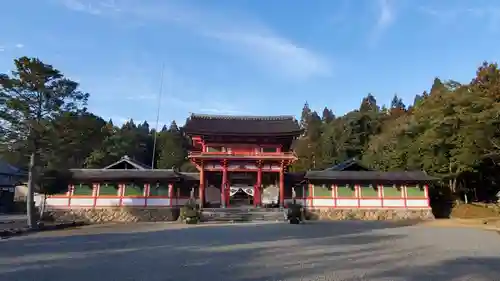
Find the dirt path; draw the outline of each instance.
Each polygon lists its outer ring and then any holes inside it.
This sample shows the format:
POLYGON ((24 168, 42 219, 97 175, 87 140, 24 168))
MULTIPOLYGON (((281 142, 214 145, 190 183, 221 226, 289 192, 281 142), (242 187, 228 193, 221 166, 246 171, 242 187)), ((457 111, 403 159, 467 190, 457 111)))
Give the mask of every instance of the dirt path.
POLYGON ((0 280, 37 280, 42 281, 71 280, 76 281, 103 280, 196 281, 202 279, 207 281, 316 280, 368 280, 372 281, 395 280, 419 281, 426 280, 497 280, 500 275, 500 237, 493 232, 470 228, 429 227, 417 224, 404 225, 378 221, 338 221, 334 222, 318 222, 302 225, 293 225, 282 223, 187 226, 178 224, 158 223, 103 225, 75 230, 48 232, 38 235, 28 235, 0 241, 0 280))
POLYGON ((427 226, 446 227, 469 227, 485 229, 490 230, 500 231, 500 220, 499 216, 494 218, 472 219, 441 219, 422 223, 427 226))

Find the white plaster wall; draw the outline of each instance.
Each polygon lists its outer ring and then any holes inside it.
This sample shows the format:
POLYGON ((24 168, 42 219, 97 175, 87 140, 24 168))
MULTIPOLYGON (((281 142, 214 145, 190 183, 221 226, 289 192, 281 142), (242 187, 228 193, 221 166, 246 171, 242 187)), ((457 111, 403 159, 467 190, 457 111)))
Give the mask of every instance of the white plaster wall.
POLYGON ((89 206, 93 206, 94 204, 94 199, 92 198, 76 198, 72 197, 71 200, 71 207, 79 207, 84 206, 88 207, 89 206))
POLYGON ((407 199, 407 206, 410 207, 425 207, 429 208, 427 199, 407 199))
POLYGON ((124 197, 122 200, 122 205, 125 206, 144 206, 145 204, 145 199, 143 198, 130 198, 124 197))
POLYGON ((220 203, 221 201, 221 196, 220 189, 219 189, 212 185, 209 185, 205 190, 205 199, 207 202, 216 203, 220 203))
POLYGON ((112 207, 119 206, 120 202, 120 199, 118 198, 97 198, 96 201, 96 206, 99 207, 112 207))
POLYGON ((337 199, 337 206, 340 207, 357 207, 358 205, 358 200, 356 199, 337 199))
POLYGON ((169 206, 170 204, 171 199, 167 198, 148 198, 147 201, 147 206, 169 206))
POLYGON ((361 199, 360 202, 360 207, 381 207, 382 205, 382 200, 380 199, 361 199))
POLYGON ((333 207, 335 206, 335 202, 333 198, 314 198, 313 201, 313 206, 316 207, 333 207))
POLYGON ((404 199, 383 199, 383 206, 386 207, 403 207, 404 209, 404 199))
MULTIPOLYGON (((68 202, 68 198, 47 198, 46 201, 46 206, 49 207, 57 207, 68 206, 69 200, 68 202)), ((42 199, 40 195, 36 201, 35 201, 39 207, 41 205, 42 199)))

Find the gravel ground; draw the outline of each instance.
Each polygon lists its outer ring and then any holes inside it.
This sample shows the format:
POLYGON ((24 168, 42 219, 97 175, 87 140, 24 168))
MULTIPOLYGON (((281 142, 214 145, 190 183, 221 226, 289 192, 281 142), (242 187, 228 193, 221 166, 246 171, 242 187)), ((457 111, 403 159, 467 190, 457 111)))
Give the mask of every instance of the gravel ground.
POLYGON ((41 233, 8 239, 0 242, 0 280, 48 280, 52 281, 61 280, 83 281, 96 280, 173 280, 177 281, 202 280, 224 281, 281 280, 406 280, 414 281, 441 280, 500 280, 500 236, 497 232, 467 228, 436 227, 421 225, 406 226, 382 222, 366 222, 345 221, 341 222, 319 222, 302 225, 292 225, 280 223, 187 226, 168 223, 153 223, 83 227, 78 229, 41 233))
POLYGON ((0 230, 8 229, 13 228, 18 228, 25 227, 27 224, 27 220, 26 215, 16 215, 4 214, 0 214, 0 230))

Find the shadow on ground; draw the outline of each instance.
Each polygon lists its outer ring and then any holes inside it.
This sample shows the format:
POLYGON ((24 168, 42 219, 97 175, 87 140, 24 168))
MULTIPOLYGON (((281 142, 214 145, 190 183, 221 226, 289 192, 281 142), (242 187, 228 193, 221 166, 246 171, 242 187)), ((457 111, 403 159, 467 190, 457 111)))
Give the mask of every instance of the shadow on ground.
MULTIPOLYGON (((486 258, 482 257, 453 259, 445 255, 436 263, 429 265, 436 251, 431 236, 417 227, 387 222, 318 222, 304 225, 272 224, 248 224, 225 226, 203 226, 186 228, 143 231, 139 229, 132 233, 115 232, 111 226, 108 233, 92 234, 90 229, 84 234, 61 237, 25 237, 0 244, 0 279, 16 280, 184 280, 244 281, 259 280, 361 280, 427 280, 450 280, 466 275, 478 280, 491 276, 500 276, 500 258, 486 258), (412 239, 424 239, 417 246, 411 244, 412 239)), ((445 234, 437 232, 437 236, 445 234)))

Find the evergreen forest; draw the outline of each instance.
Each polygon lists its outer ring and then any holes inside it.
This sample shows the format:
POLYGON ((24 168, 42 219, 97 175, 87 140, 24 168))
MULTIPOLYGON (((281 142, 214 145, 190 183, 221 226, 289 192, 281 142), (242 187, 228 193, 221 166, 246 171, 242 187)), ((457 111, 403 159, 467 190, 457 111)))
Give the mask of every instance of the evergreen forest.
MULTIPOLYGON (((451 80, 444 81, 437 78, 429 82, 428 90, 416 95, 412 104, 405 104, 396 94, 389 105, 378 104, 375 95, 369 94, 362 98, 358 107, 343 115, 337 117, 327 105, 321 112, 311 109, 306 101, 300 116, 300 122, 305 134, 296 142, 294 150, 300 159, 289 169, 295 171, 325 168, 354 157, 373 169, 386 171, 395 170, 422 170, 441 179, 434 189, 454 195, 458 198, 482 202, 494 200, 499 189, 500 173, 500 69, 496 63, 483 62, 478 68, 475 76, 466 84, 451 80)), ((87 110, 86 105, 91 96, 81 91, 78 83, 67 78, 55 67, 36 58, 22 57, 15 60, 12 73, 0 74, 0 158, 15 166, 27 169, 31 159, 40 169, 100 168, 113 163, 125 155, 151 166, 155 150, 154 167, 165 169, 173 168, 183 171, 197 171, 186 158, 190 143, 183 135, 182 128, 174 121, 157 131, 147 122, 131 120, 119 126, 87 110), (154 145, 155 134, 157 141, 154 145)))

